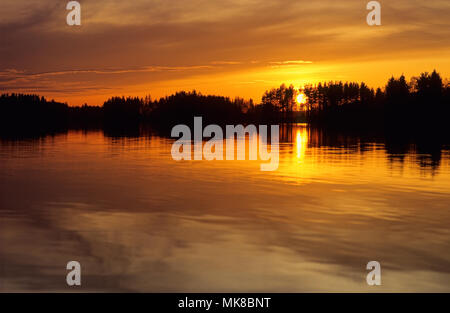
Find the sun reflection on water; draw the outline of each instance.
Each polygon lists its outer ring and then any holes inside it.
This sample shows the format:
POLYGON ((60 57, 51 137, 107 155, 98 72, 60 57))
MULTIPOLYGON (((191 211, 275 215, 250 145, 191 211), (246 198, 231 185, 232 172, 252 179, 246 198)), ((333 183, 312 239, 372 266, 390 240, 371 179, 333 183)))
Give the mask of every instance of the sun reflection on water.
POLYGON ((297 128, 296 137, 296 146, 297 158, 300 163, 304 161, 305 155, 306 147, 307 149, 308 137, 307 128, 303 127, 302 127, 298 129, 297 128))

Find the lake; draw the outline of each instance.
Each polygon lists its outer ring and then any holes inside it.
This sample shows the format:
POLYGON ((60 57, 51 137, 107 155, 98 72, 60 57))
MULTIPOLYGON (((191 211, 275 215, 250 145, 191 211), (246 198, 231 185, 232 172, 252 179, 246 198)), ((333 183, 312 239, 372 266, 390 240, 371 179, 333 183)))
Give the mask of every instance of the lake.
POLYGON ((174 161, 171 156, 171 139, 148 132, 131 135, 112 134, 100 130, 86 131, 71 130, 65 133, 25 139, 0 139, 0 292, 26 291, 225 292, 411 292, 450 291, 450 150, 448 145, 435 144, 432 140, 420 143, 400 141, 369 135, 362 137, 327 132, 299 124, 281 127, 279 169, 272 172, 261 172, 259 161, 174 161), (66 263, 77 260, 82 267, 82 287, 68 287, 66 283, 66 263), (374 260, 381 264, 382 286, 368 286, 366 264, 374 260))

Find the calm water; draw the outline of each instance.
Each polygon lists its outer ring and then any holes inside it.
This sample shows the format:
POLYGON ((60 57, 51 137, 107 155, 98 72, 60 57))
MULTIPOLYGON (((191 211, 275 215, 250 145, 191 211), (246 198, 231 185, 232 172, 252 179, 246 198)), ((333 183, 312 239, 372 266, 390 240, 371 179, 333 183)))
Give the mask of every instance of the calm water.
POLYGON ((450 153, 446 147, 386 143, 379 139, 362 139, 326 134, 298 125, 283 130, 280 148, 280 166, 276 172, 260 172, 260 161, 173 161, 170 154, 171 140, 156 136, 126 138, 106 136, 102 131, 83 132, 79 131, 32 140, 0 140, 0 291, 72 291, 65 283, 66 263, 71 260, 80 261, 82 269, 82 291, 149 291, 213 292, 392 291, 450 291, 450 153), (380 261, 382 268, 382 287, 369 287, 366 283, 366 263, 372 260, 380 261))

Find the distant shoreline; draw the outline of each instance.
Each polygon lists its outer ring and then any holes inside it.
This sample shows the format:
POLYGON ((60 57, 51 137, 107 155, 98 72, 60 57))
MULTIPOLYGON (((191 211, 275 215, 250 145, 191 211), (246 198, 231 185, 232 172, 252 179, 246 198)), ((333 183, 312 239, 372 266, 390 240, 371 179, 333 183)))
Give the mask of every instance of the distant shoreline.
POLYGON ((404 76, 389 79, 384 90, 369 88, 365 83, 341 82, 328 82, 315 85, 307 85, 298 90, 291 86, 282 85, 265 92, 259 104, 240 98, 231 99, 227 97, 182 91, 157 100, 150 97, 113 97, 104 102, 103 106, 87 106, 73 107, 65 103, 56 102, 37 95, 21 94, 0 94, 0 132, 15 133, 57 129, 102 127, 108 129, 132 129, 141 124, 149 125, 164 132, 179 124, 191 124, 194 116, 201 116, 207 124, 272 124, 305 122, 318 127, 358 131, 367 130, 382 130, 388 132, 415 132, 424 128, 437 132, 443 132, 450 129, 448 118, 450 114, 450 85, 448 80, 443 80, 437 72, 431 73, 425 72, 407 82, 404 76))

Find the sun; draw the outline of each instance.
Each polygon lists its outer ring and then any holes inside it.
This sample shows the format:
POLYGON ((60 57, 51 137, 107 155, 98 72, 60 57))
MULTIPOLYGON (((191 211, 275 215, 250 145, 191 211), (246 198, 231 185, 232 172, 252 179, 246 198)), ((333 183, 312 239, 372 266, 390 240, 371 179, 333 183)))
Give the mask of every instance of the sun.
POLYGON ((299 93, 296 98, 296 102, 299 104, 305 104, 307 99, 305 94, 303 93, 299 93))

